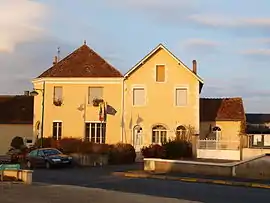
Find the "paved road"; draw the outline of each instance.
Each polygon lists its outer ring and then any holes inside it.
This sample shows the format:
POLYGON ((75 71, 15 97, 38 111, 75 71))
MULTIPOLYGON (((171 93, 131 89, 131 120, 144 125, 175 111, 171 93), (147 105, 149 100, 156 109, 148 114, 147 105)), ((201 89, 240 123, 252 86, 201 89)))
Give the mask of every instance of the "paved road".
MULTIPOLYGON (((117 177, 110 175, 112 171, 119 171, 119 167, 105 167, 107 168, 78 169, 52 170, 35 170, 33 178, 36 183, 32 186, 26 186, 14 185, 9 188, 0 190, 0 203, 7 203, 13 201, 3 201, 7 198, 15 194, 21 193, 22 197, 20 203, 33 203, 30 201, 25 201, 32 197, 26 194, 32 193, 35 196, 33 202, 37 201, 39 197, 45 203, 44 195, 54 199, 54 203, 61 203, 65 201, 60 199, 72 200, 74 198, 82 203, 88 198, 92 198, 93 202, 101 203, 111 201, 122 203, 127 202, 133 203, 134 202, 164 202, 164 198, 168 198, 165 202, 191 202, 214 203, 229 203, 243 202, 247 203, 262 202, 269 202, 270 198, 270 190, 227 186, 192 183, 186 183, 175 181, 140 179, 133 179, 117 177), (74 185, 72 187, 64 185, 74 185), (53 185, 62 185, 64 186, 55 186, 53 185), (41 187, 40 183, 44 184, 41 187)), ((125 167, 120 167, 120 171, 128 169, 125 167)), ((74 201, 68 201, 71 203, 74 201)))

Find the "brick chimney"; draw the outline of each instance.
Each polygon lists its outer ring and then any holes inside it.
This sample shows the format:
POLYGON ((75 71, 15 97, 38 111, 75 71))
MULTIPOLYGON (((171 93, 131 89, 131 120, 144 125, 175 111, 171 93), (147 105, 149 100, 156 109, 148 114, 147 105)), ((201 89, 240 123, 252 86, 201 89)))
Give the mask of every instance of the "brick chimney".
POLYGON ((193 67, 193 71, 196 75, 197 73, 197 61, 195 60, 192 61, 193 67))
POLYGON ((55 65, 58 61, 58 57, 56 55, 54 58, 53 65, 55 65))

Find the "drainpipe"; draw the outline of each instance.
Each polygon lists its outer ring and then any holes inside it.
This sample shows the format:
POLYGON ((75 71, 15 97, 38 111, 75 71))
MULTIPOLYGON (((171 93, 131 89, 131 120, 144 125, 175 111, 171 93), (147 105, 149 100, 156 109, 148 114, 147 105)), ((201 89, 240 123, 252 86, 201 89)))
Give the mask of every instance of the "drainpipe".
POLYGON ((122 127, 121 132, 121 141, 123 144, 124 138, 124 124, 125 126, 124 121, 125 105, 125 78, 123 78, 122 83, 122 109, 121 124, 121 129, 122 127))

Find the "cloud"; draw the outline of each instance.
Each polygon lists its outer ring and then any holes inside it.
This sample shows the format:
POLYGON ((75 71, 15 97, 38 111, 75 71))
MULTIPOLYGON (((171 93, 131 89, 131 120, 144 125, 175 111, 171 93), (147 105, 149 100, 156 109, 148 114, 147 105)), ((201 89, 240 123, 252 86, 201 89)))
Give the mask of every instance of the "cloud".
POLYGON ((191 39, 186 40, 186 42, 184 42, 184 45, 187 47, 215 47, 220 46, 220 43, 219 43, 215 41, 208 40, 204 39, 195 38, 191 39))
POLYGON ((198 4, 199 0, 166 0, 168 1, 162 0, 115 0, 113 1, 108 1, 108 5, 115 8, 119 8, 127 10, 132 13, 138 17, 138 13, 139 13, 145 16, 144 20, 152 19, 156 22, 164 24, 164 23, 169 24, 184 23, 185 17, 191 13, 195 12, 199 9, 198 4))
POLYGON ((247 55, 249 56, 253 55, 254 56, 270 56, 270 49, 248 49, 250 50, 245 50, 241 52, 243 55, 247 55))
POLYGON ((270 18, 241 18, 233 16, 229 17, 229 16, 214 14, 193 14, 187 18, 195 23, 200 24, 205 26, 214 27, 234 28, 269 28, 270 30, 270 18))
POLYGON ((49 37, 33 42, 27 42, 18 44, 13 52, 6 52, 0 53, 1 68, 0 81, 0 94, 21 94, 25 90, 33 89, 32 88, 31 80, 39 75, 48 68, 52 66, 53 57, 57 52, 57 46, 61 46, 61 56, 64 57, 65 56, 76 47, 73 46, 58 39, 49 37))
POLYGON ((158 10, 162 9, 167 10, 179 10, 179 8, 183 7, 188 8, 192 7, 196 5, 196 1, 194 0, 190 1, 184 0, 166 0, 168 1, 160 0, 146 0, 148 1, 142 0, 114 0, 113 2, 111 1, 108 3, 112 3, 110 4, 118 6, 120 5, 126 7, 128 7, 134 9, 141 9, 154 10, 158 9, 158 10))
POLYGON ((42 25, 41 27, 41 22, 45 22, 48 16, 48 11, 47 7, 43 4, 35 1, 23 0, 1 0, 0 5, 0 52, 13 52, 16 46, 20 43, 32 41, 36 39, 41 37, 44 32, 42 25))
POLYGON ((230 97, 242 97, 244 101, 245 110, 248 112, 264 112, 262 113, 269 112, 270 114, 270 109, 269 104, 270 100, 269 89, 265 88, 261 88, 260 86, 251 86, 250 81, 256 83, 253 76, 245 76, 231 77, 230 79, 226 78, 227 79, 221 78, 205 78, 206 83, 203 88, 203 93, 202 91, 201 97, 219 98, 230 97))
POLYGON ((181 43, 181 47, 183 46, 184 49, 195 55, 205 55, 203 56, 210 54, 217 53, 219 48, 221 45, 222 44, 216 41, 204 39, 196 38, 192 38, 194 39, 187 39, 182 45, 181 43))

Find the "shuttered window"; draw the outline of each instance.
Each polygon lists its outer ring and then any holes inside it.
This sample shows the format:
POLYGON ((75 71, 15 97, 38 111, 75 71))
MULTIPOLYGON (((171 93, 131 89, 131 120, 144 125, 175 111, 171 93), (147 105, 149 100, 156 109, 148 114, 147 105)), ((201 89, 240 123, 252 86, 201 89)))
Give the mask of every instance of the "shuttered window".
POLYGON ((145 105, 145 89, 143 88, 134 88, 133 91, 133 105, 136 106, 140 106, 145 105))
POLYGON ((157 65, 156 68, 156 82, 165 82, 165 65, 157 65))
POLYGON ((175 103, 176 101, 176 106, 183 106, 187 105, 187 89, 185 88, 177 88, 176 91, 176 99, 175 103))
POLYGON ((88 98, 89 98, 88 101, 89 104, 93 104, 93 100, 96 99, 103 99, 103 87, 89 87, 88 98))
POLYGON ((54 101, 62 101, 62 94, 63 90, 62 92, 63 88, 60 86, 55 86, 54 89, 54 98, 53 96, 54 101))

